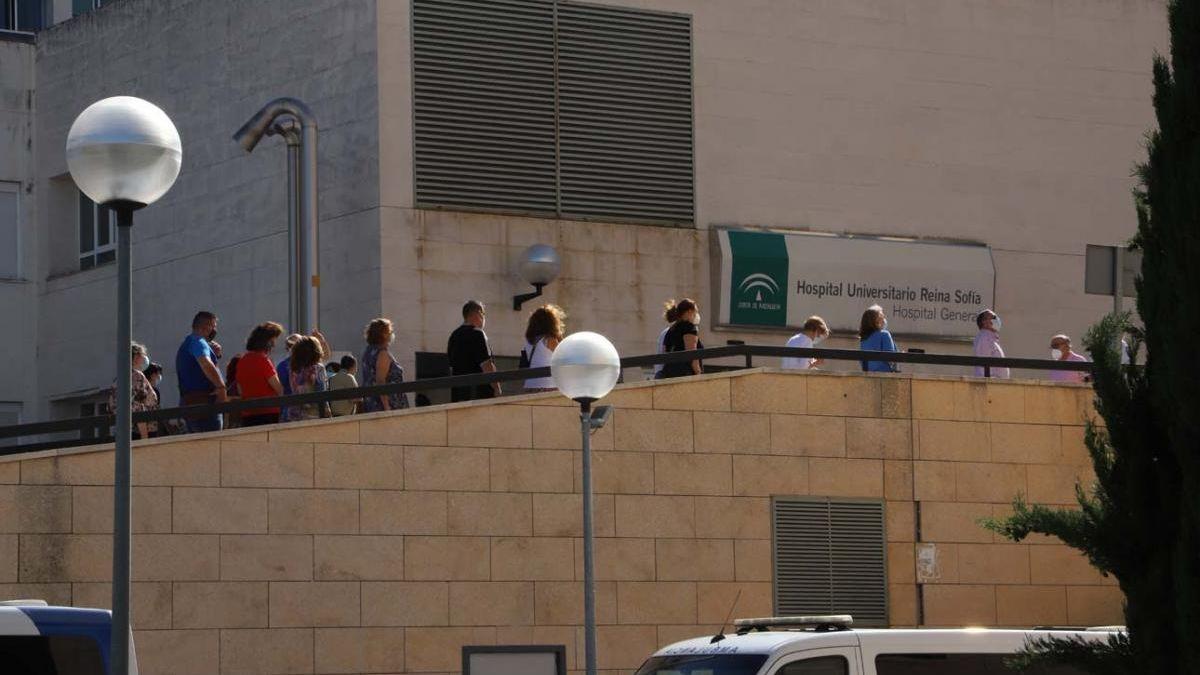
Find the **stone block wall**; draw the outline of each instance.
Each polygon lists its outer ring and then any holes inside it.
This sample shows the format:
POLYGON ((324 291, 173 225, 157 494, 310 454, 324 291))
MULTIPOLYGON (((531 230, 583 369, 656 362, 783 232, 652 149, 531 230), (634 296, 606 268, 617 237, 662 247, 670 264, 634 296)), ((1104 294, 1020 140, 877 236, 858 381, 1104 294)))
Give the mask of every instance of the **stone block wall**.
MULTIPOLYGON (((134 455, 133 618, 142 673, 456 673, 463 644, 566 644, 571 669, 582 670, 582 570, 580 446, 577 411, 557 395, 536 396, 138 443, 134 455)), ((715 631, 740 590, 736 616, 772 613, 771 497, 781 495, 882 498, 886 508, 890 620, 894 626, 1103 624, 1121 622, 1121 593, 1073 551, 1051 539, 1008 544, 978 526, 978 518, 1003 514, 1017 492, 1044 503, 1071 504, 1075 479, 1090 476, 1081 425, 1091 412, 1089 388, 1041 383, 750 371, 673 382, 623 385, 606 400, 617 409, 606 427, 594 435, 600 668, 630 673, 647 654, 666 642, 715 631)), ((53 603, 106 607, 109 601, 112 449, 100 447, 0 460, 0 597, 42 597, 53 603)))

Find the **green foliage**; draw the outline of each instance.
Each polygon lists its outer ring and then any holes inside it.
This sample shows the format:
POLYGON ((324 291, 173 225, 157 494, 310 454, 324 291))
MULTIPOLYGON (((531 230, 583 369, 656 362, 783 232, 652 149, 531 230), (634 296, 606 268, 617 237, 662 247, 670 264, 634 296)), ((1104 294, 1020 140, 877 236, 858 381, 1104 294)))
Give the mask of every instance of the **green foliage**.
POLYGON ((1121 633, 1101 642, 1085 641, 1081 639, 1039 638, 1030 641, 1025 651, 1005 661, 1007 667, 1018 672, 1036 671, 1040 668, 1064 665, 1074 666, 1094 675, 1119 675, 1135 672, 1138 666, 1127 634, 1121 633))
POLYGON ((1200 673, 1200 567, 1200 187, 1200 0, 1169 0, 1168 13, 1171 41, 1170 61, 1160 57, 1153 62, 1154 99, 1158 128, 1147 136, 1148 160, 1137 171, 1141 186, 1134 194, 1139 227, 1133 244, 1144 252, 1136 305, 1145 329, 1134 329, 1125 315, 1106 317, 1084 339, 1094 361, 1095 406, 1103 423, 1089 423, 1085 437, 1097 479, 1090 488, 1077 487, 1078 510, 1051 509, 1017 500, 1012 517, 984 524, 1016 542, 1033 533, 1053 535, 1084 553, 1099 570, 1115 577, 1126 598, 1125 617, 1129 637, 1124 642, 1096 645, 1052 639, 1037 640, 1021 658, 1073 663, 1092 673, 1200 673), (1128 334, 1135 357, 1144 343, 1147 354, 1144 367, 1121 365, 1117 339, 1128 334))

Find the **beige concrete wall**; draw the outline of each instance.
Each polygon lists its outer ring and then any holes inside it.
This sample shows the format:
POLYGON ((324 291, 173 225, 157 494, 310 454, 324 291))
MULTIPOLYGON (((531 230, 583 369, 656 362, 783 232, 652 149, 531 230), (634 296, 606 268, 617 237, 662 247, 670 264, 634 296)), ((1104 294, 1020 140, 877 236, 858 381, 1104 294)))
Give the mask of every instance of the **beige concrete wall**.
MULTIPOLYGON (((457 671, 463 644, 549 643, 566 645, 572 669, 582 669, 580 450, 576 410, 552 393, 499 403, 468 404, 135 444, 134 468, 133 617, 143 673, 424 673, 457 671)), ((622 386, 609 397, 617 412, 595 439, 599 665, 608 672, 628 672, 660 644, 716 630, 739 589, 738 616, 772 612, 771 497, 782 494, 885 499, 891 623, 917 625, 920 598, 926 625, 1102 624, 1121 621, 1119 590, 1070 549, 1046 538, 1010 545, 979 527, 976 519, 1003 513, 1017 492, 1044 504, 1071 504, 1074 479, 1089 473, 1081 426, 1090 409, 1090 388, 926 378, 747 371, 681 382, 622 386), (918 586, 915 550, 933 545, 937 563, 918 586)), ((102 448, 0 460, 0 596, 43 597, 54 603, 105 606, 109 592, 112 451, 102 448)))
MULTIPOLYGON (((668 297, 691 296, 711 311, 708 228, 726 224, 980 241, 992 247, 996 268, 995 306, 1005 319, 1004 347, 1012 356, 1043 357, 1050 336, 1063 331, 1077 337, 1112 305, 1110 299, 1082 294, 1084 244, 1122 242, 1134 232, 1131 166, 1143 157, 1143 133, 1152 126, 1151 55, 1166 45, 1165 9, 1162 0, 1023 2, 1004 0, 864 0, 852 2, 778 2, 767 0, 603 0, 610 4, 683 12, 693 16, 695 106, 696 230, 413 210, 409 1, 378 2, 380 161, 383 311, 401 322, 398 346, 442 350, 464 299, 473 296, 492 304, 489 332, 498 353, 517 354, 527 314, 508 309, 510 296, 526 290, 516 273, 519 254, 530 243, 554 244, 563 255, 563 278, 547 288, 547 298, 572 312, 572 326, 612 336, 622 353, 647 353, 662 326, 658 302, 668 297)), ((780 333, 705 329, 707 342, 722 345, 727 338, 782 343, 780 333)), ((962 343, 938 344, 898 335, 903 346, 953 352, 969 350, 962 343)), ((848 346, 851 340, 834 339, 829 346, 848 346)))

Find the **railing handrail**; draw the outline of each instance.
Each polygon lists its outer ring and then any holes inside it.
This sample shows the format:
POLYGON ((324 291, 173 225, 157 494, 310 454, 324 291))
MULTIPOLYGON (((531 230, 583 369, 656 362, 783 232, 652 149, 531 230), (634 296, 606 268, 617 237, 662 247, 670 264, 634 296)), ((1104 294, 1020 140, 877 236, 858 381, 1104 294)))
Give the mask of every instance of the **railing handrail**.
MULTIPOLYGON (((936 354, 838 349, 785 347, 769 345, 739 344, 695 350, 621 358, 622 369, 664 364, 737 357, 759 357, 813 358, 844 361, 876 361, 954 366, 980 366, 986 368, 1013 368, 1062 371, 1091 371, 1092 362, 1060 361, 1042 359, 983 357, 968 355, 936 354)), ((186 418, 199 418, 248 409, 287 407, 368 397, 465 387, 551 376, 549 366, 464 375, 430 378, 394 383, 265 398, 241 399, 219 403, 182 406, 132 413, 134 423, 186 418)), ((91 416, 5 426, 0 426, 0 439, 111 427, 114 415, 91 416)), ((102 443, 111 440, 111 435, 92 438, 70 439, 0 447, 0 455, 20 454, 50 448, 102 443)))

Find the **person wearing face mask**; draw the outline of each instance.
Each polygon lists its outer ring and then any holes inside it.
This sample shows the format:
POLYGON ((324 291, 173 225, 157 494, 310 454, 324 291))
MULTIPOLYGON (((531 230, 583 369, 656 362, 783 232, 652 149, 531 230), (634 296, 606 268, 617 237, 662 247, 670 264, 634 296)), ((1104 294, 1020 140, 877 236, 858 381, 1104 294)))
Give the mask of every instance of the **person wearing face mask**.
MULTIPOLYGON (((819 344, 828 337, 830 332, 825 321, 820 316, 810 316, 804 323, 801 331, 787 341, 786 347, 811 348, 819 344)), ((803 370, 818 367, 823 360, 806 357, 784 357, 781 365, 785 369, 798 369, 803 370)))
POLYGON ((150 362, 148 366, 144 369, 143 373, 154 390, 155 394, 160 406, 162 402, 162 398, 159 385, 163 376, 163 366, 156 362, 150 362))
MULTIPOLYGON (((873 305, 863 312, 860 322, 859 338, 861 351, 872 351, 897 352, 898 350, 891 333, 887 329, 887 320, 881 306, 873 305)), ((866 372, 899 372, 894 362, 890 362, 874 361, 861 361, 862 370, 866 372)))
MULTIPOLYGON (((974 356, 1003 358, 1005 354, 999 342, 999 334, 1002 324, 1000 317, 990 309, 985 309, 977 314, 976 320, 978 331, 973 343, 974 356)), ((1009 369, 1005 367, 990 367, 990 377, 1002 379, 1007 379, 1010 375, 1009 369)), ((974 370, 975 377, 985 377, 984 366, 976 366, 974 370)))
MULTIPOLYGON (((367 344, 360 361, 361 381, 362 386, 399 383, 404 381, 404 372, 390 352, 389 347, 394 337, 393 325, 391 321, 385 318, 376 318, 369 323, 364 333, 367 344)), ((409 407, 407 396, 403 393, 380 396, 368 396, 363 398, 362 407, 364 412, 404 409, 409 407)))
MULTIPOLYGON (((695 301, 686 298, 676 302, 668 301, 668 305, 673 304, 676 319, 663 338, 664 352, 670 353, 703 349, 703 344, 700 340, 698 330, 701 323, 701 316, 699 308, 695 301)), ((666 363, 656 376, 657 380, 703 374, 703 365, 701 360, 696 360, 666 363)))
MULTIPOLYGON (((220 358, 219 345, 215 346, 211 341, 215 336, 218 320, 213 312, 201 311, 194 316, 192 323, 192 332, 184 339, 177 352, 176 359, 176 369, 179 391, 179 401, 181 406, 219 403, 227 400, 225 383, 215 362, 220 358)), ((221 430, 221 418, 219 414, 192 416, 185 419, 188 432, 192 433, 221 430)))
MULTIPOLYGON (((159 407, 158 396, 143 372, 150 365, 149 354, 145 347, 138 343, 131 343, 132 368, 131 391, 131 412, 135 413, 153 410, 159 407)), ((137 422, 135 426, 138 439, 145 439, 150 437, 151 429, 151 423, 143 422, 137 422)), ((110 391, 108 404, 110 412, 116 412, 116 383, 110 391)))
MULTIPOLYGON (((463 323, 450 334, 447 344, 447 357, 452 375, 461 375, 496 372, 496 367, 484 327, 486 323, 486 309, 480 301, 468 300, 462 308, 463 323)), ((451 401, 462 401, 493 398, 502 394, 499 382, 468 387, 455 387, 451 389, 451 401)))
MULTIPOLYGON (((247 338, 246 351, 239 359, 236 370, 236 380, 242 400, 277 397, 283 394, 283 386, 269 355, 275 346, 276 340, 282 335, 283 327, 276 322, 266 322, 255 327, 247 338)), ((245 427, 279 423, 281 409, 277 406, 267 406, 260 408, 246 409, 241 412, 241 426, 245 427)))
MULTIPOLYGON (((1077 362, 1088 362, 1087 358, 1073 351, 1070 337, 1064 334, 1052 336, 1050 343, 1051 350, 1050 355, 1051 360, 1077 362)), ((1050 371, 1049 376, 1052 381, 1063 382, 1075 382, 1079 383, 1088 382, 1090 379, 1085 371, 1057 371, 1050 371)))

